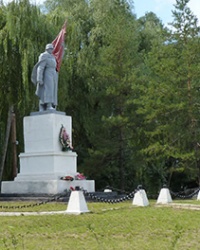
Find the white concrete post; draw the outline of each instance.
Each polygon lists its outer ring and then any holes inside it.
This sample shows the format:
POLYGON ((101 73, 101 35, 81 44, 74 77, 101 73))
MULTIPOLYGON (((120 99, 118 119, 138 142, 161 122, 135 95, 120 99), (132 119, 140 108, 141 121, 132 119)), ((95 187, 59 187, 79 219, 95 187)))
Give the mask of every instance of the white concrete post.
POLYGON ((172 202, 172 199, 168 188, 162 188, 160 192, 157 200, 157 204, 167 204, 172 202))
POLYGON ((74 214, 78 215, 82 213, 91 212, 88 209, 87 205, 83 192, 84 191, 72 191, 69 199, 68 206, 66 212, 66 213, 70 214, 74 214))
POLYGON ((148 206, 149 204, 149 203, 146 193, 144 189, 139 189, 135 194, 133 200, 132 205, 141 206, 148 206))
POLYGON ((197 200, 200 200, 200 190, 199 190, 197 198, 197 200))

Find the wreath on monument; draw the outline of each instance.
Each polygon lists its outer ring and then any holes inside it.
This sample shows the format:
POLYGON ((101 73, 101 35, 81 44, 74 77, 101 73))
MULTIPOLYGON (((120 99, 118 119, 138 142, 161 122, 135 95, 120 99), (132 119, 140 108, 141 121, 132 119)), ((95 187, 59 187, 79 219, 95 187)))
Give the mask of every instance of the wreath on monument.
POLYGON ((73 150, 73 147, 72 147, 69 135, 66 130, 66 129, 62 124, 59 135, 59 140, 62 146, 62 151, 66 151, 73 150))

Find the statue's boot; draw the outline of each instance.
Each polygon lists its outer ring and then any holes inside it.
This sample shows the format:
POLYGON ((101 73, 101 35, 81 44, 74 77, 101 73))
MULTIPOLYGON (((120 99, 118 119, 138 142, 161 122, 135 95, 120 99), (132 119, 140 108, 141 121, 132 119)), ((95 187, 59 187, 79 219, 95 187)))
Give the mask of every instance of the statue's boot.
POLYGON ((45 111, 45 104, 39 104, 39 109, 40 113, 41 111, 45 111))
POLYGON ((47 110, 56 110, 52 107, 52 103, 47 103, 47 110))

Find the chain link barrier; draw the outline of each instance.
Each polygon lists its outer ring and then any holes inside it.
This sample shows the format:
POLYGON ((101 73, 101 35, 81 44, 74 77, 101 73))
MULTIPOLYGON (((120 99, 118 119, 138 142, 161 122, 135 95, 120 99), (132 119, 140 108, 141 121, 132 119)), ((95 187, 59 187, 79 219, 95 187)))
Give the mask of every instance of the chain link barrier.
POLYGON ((179 193, 181 192, 178 192, 176 193, 171 190, 169 190, 171 195, 174 195, 172 196, 177 197, 183 199, 189 199, 193 197, 194 195, 198 194, 198 193, 200 190, 200 188, 199 188, 192 193, 188 195, 183 195, 179 193))
MULTIPOLYGON (((123 190, 118 189, 111 187, 105 187, 108 188, 112 188, 112 190, 119 191, 127 194, 123 197, 119 198, 109 199, 102 197, 98 196, 93 193, 88 192, 85 190, 79 189, 82 190, 86 198, 90 197, 89 198, 94 201, 108 203, 118 203, 123 202, 127 200, 129 200, 133 198, 135 194, 138 190, 136 190, 130 193, 126 192, 123 190)), ((61 198, 63 197, 68 198, 70 197, 71 191, 66 191, 66 192, 60 195, 56 195, 49 199, 42 201, 26 205, 10 206, 0 205, 0 209, 18 209, 34 207, 39 206, 52 202, 57 201, 61 198)))
POLYGON ((52 202, 57 201, 61 198, 64 197, 66 198, 69 197, 71 192, 67 191, 59 195, 58 194, 53 196, 53 197, 46 200, 34 203, 33 203, 26 205, 10 206, 0 205, 0 209, 16 209, 27 208, 39 206, 52 202))
POLYGON ((86 197, 87 196, 89 197, 93 200, 96 200, 97 202, 112 203, 116 203, 123 202, 127 200, 129 200, 133 198, 136 191, 134 191, 125 196, 120 198, 114 199, 108 199, 103 197, 97 196, 91 193, 86 192, 84 193, 86 197))
MULTIPOLYGON (((135 190, 129 193, 124 190, 119 189, 111 187, 112 186, 106 186, 106 189, 110 189, 114 191, 119 191, 117 192, 125 193, 125 195, 123 197, 119 198, 108 199, 94 194, 95 193, 90 193, 86 191, 84 191, 85 196, 88 197, 93 200, 99 202, 110 203, 114 204, 112 203, 118 203, 126 201, 132 199, 137 191, 138 191, 140 187, 139 187, 135 190)), ((109 194, 109 192, 106 193, 109 194)))
MULTIPOLYGON (((116 198, 109 198, 109 199, 95 194, 87 191, 83 189, 76 189, 78 190, 82 190, 84 195, 85 195, 86 200, 88 198, 94 201, 108 203, 119 203, 132 199, 137 191, 141 189, 142 187, 140 184, 134 191, 130 192, 130 193, 124 190, 116 188, 110 186, 106 186, 106 189, 109 189, 113 191, 120 192, 126 195, 122 196, 124 197, 116 198)), ((61 198, 69 198, 71 193, 71 190, 67 190, 60 194, 54 195, 53 197, 39 202, 33 203, 26 205, 10 206, 0 205, 0 209, 18 209, 34 207, 39 206, 52 202, 57 201, 61 198)), ((171 190, 169 190, 171 195, 182 199, 190 199, 200 191, 200 188, 194 191, 194 192, 188 195, 181 195, 180 192, 174 192, 171 190)), ((109 192, 104 192, 107 194, 109 194, 109 192)))

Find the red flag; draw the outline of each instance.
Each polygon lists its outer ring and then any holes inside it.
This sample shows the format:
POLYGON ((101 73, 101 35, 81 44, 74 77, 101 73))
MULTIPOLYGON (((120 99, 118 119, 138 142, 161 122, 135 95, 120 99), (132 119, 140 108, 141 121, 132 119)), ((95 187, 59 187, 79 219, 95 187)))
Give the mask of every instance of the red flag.
POLYGON ((55 57, 57 62, 57 66, 56 69, 59 73, 61 65, 62 61, 62 59, 64 52, 64 42, 66 30, 66 23, 65 23, 62 28, 58 35, 53 41, 52 43, 54 47, 53 54, 55 57))

